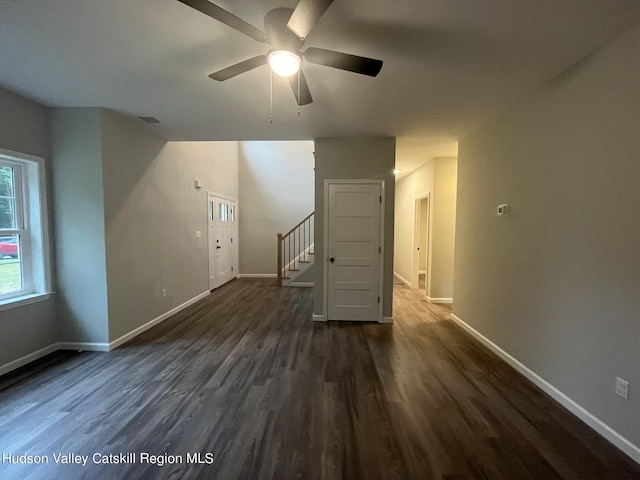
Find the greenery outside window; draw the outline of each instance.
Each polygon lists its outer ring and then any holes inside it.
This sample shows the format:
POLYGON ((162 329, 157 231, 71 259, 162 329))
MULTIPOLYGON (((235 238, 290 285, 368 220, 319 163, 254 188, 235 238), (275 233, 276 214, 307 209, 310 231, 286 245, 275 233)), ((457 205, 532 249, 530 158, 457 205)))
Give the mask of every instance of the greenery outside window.
POLYGON ((48 261, 48 246, 46 226, 46 206, 44 194, 44 163, 42 159, 0 149, 0 305, 3 305, 49 293, 50 287, 48 261))

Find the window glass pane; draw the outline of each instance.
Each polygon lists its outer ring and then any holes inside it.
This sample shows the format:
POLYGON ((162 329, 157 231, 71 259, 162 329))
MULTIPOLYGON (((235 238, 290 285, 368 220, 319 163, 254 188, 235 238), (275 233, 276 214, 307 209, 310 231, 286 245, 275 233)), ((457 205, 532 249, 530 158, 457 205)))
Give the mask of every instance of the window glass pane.
POLYGON ((0 166, 0 197, 14 197, 14 187, 13 172, 13 168, 6 166, 0 166))
POLYGON ((11 229, 16 229, 16 223, 14 203, 13 199, 0 197, 0 228, 11 229))
POLYGON ((0 228, 7 228, 11 229, 16 228, 14 182, 14 172, 12 167, 2 165, 4 166, 0 166, 0 228))
POLYGON ((228 204, 223 203, 219 203, 219 219, 222 221, 228 221, 228 204))
POLYGON ((20 246, 19 235, 12 235, 8 236, 0 236, 0 295, 6 294, 24 289, 23 288, 20 253, 20 246))
POLYGON ((213 220, 215 219, 214 214, 214 203, 213 201, 209 201, 209 206, 208 211, 209 215, 209 219, 213 220))

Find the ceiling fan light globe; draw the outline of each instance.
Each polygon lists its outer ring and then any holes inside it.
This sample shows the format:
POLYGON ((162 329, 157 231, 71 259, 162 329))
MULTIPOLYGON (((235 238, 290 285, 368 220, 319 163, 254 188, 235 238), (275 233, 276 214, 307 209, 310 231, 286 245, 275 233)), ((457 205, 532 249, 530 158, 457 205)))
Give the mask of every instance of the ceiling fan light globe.
POLYGON ((292 52, 284 50, 278 50, 268 54, 268 60, 270 67, 275 74, 284 77, 289 77, 297 73, 300 67, 301 59, 299 56, 292 52))

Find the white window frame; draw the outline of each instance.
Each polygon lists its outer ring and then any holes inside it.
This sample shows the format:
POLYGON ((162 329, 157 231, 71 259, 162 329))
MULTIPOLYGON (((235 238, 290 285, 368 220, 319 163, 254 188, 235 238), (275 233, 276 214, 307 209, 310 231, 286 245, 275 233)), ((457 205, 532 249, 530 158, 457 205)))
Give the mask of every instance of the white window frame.
POLYGON ((0 164, 9 166, 14 169, 14 190, 16 209, 16 229, 0 229, 0 235, 20 235, 20 247, 21 275, 23 288, 0 296, 0 311, 49 298, 51 291, 50 266, 45 171, 45 162, 42 158, 0 148, 0 164))

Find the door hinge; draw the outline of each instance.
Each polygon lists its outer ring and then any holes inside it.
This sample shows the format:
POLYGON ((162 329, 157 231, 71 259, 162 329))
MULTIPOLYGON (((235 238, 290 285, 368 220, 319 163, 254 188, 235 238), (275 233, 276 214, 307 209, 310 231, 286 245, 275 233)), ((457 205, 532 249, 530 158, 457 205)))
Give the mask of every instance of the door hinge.
POLYGON ((378 295, 377 300, 378 305, 380 302, 380 298, 378 295))
POLYGON ((379 203, 382 203, 382 196, 379 196, 379 203))
POLYGON ((231 238, 230 241, 230 243, 233 243, 233 238, 231 238))
POLYGON ((381 246, 379 246, 379 255, 381 252, 381 246))
POLYGON ((234 267, 232 265, 231 270, 232 271, 234 271, 234 267))

